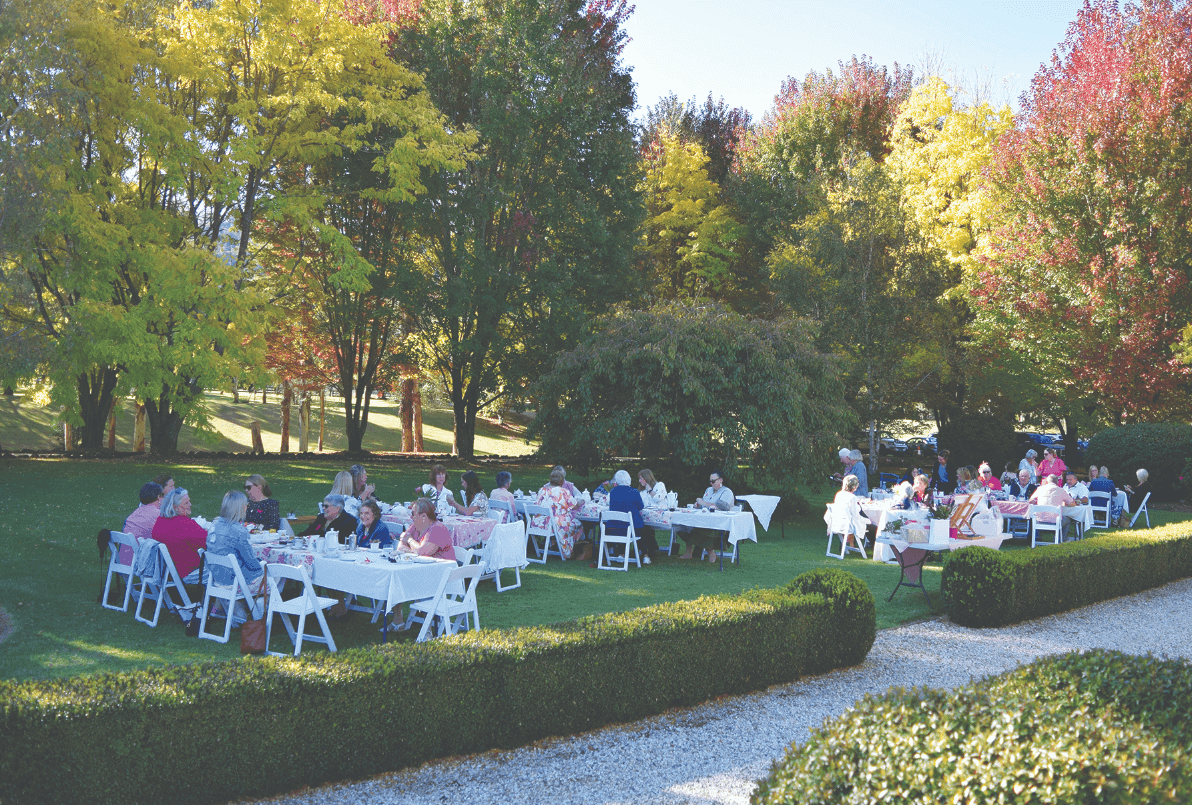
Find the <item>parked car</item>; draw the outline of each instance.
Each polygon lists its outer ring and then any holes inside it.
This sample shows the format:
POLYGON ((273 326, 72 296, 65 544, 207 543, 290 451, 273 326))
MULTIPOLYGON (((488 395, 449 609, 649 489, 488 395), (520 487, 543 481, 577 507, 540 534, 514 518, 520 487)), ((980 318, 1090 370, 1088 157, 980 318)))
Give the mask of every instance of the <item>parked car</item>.
POLYGON ((936 451, 934 440, 922 437, 913 437, 906 440, 907 448, 908 452, 918 455, 933 455, 936 451))
POLYGON ((896 453, 905 453, 908 449, 907 442, 893 437, 887 433, 882 433, 879 439, 879 453, 883 454, 896 453))

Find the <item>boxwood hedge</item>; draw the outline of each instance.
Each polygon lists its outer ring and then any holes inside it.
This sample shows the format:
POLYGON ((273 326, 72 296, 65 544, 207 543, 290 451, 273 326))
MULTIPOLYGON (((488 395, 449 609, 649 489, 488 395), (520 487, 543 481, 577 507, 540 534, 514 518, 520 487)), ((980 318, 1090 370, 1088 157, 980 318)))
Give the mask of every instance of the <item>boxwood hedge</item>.
POLYGON ((1043 659, 1012 672, 951 691, 897 688, 879 697, 868 697, 837 719, 827 723, 802 746, 792 745, 754 792, 751 802, 757 805, 902 802, 1080 804, 1103 803, 1187 802, 1192 784, 1192 719, 1192 666, 1185 660, 1161 660, 1100 650, 1043 659))
POLYGON ((1174 500, 1187 491, 1180 486, 1179 479, 1192 452, 1192 425, 1176 423, 1136 423, 1102 430, 1093 436, 1086 452, 1088 462, 1107 466, 1117 486, 1136 485, 1136 471, 1141 468, 1147 469, 1154 500, 1174 500))
POLYGON ((834 569, 796 579, 787 587, 666 604, 543 627, 471 633, 420 644, 395 644, 294 658, 260 658, 41 682, 0 682, 0 803, 207 803, 265 796, 337 780, 356 779, 440 757, 520 745, 550 735, 569 734, 636 719, 720 695, 743 693, 862 661, 874 641, 874 600, 860 580, 834 569))
POLYGON ((1186 522, 1142 531, 1112 531, 1078 541, 1026 551, 998 551, 976 546, 949 554, 944 561, 940 583, 948 616, 955 623, 967 626, 1000 626, 1060 612, 1152 588, 1192 575, 1192 538, 1186 522))

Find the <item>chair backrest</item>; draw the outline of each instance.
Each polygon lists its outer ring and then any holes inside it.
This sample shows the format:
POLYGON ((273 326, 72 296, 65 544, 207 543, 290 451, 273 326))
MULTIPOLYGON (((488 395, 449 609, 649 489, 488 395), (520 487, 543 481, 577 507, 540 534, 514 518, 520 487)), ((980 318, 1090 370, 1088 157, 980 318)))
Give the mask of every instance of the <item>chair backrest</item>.
POLYGON ((542 536, 553 534, 553 519, 551 516, 551 510, 547 507, 527 503, 524 508, 528 523, 528 529, 527 533, 542 536), (535 526, 532 519, 534 516, 543 516, 546 521, 546 526, 535 526))
POLYGON ((830 525, 832 533, 836 533, 847 534, 855 531, 849 505, 846 503, 831 502, 826 504, 828 509, 831 514, 831 523, 830 525))
POLYGON ((455 546, 454 549, 456 560, 460 565, 468 565, 472 563, 474 553, 473 549, 455 546))
POLYGON ((138 541, 134 535, 128 533, 116 531, 111 531, 109 534, 109 545, 112 555, 111 564, 122 565, 126 563, 119 562, 121 545, 127 547, 135 554, 138 545, 138 541))
POLYGON ((494 509, 506 512, 507 516, 505 518, 507 522, 513 519, 516 511, 514 505, 506 501, 500 500, 489 499, 489 505, 490 511, 494 509))
POLYGON ((303 596, 308 598, 313 602, 317 601, 309 575, 303 565, 294 566, 281 563, 269 563, 265 566, 270 598, 279 601, 284 600, 281 595, 281 589, 277 584, 278 580, 292 580, 300 582, 303 586, 303 596))
POLYGON ((1094 508, 1101 509, 1106 509, 1110 506, 1111 493, 1100 491, 1091 491, 1088 493, 1089 505, 1094 508))
POLYGON ((519 520, 515 520, 510 522, 495 525, 490 535, 489 542, 495 539, 504 540, 511 539, 524 544, 526 529, 525 523, 519 520))
POLYGON ((470 604, 476 600, 476 586, 481 574, 481 566, 474 564, 454 568, 447 576, 445 588, 459 581, 467 580, 468 582, 461 600, 464 604, 470 604))
POLYGON ((1141 512, 1147 509, 1147 503, 1152 492, 1147 492, 1143 499, 1138 508, 1138 512, 1141 512))
POLYGON ((221 555, 206 550, 205 556, 208 569, 213 565, 225 567, 233 571, 234 579, 237 589, 242 588, 247 589, 247 584, 242 572, 241 565, 238 558, 235 554, 221 555))
POLYGON ((611 510, 605 510, 601 512, 601 522, 611 522, 632 523, 632 518, 630 514, 626 512, 615 511, 611 510))
POLYGON ((1055 506, 1032 505, 1029 510, 1029 517, 1033 524, 1040 524, 1051 525, 1060 522, 1062 517, 1062 508, 1055 506))
POLYGON ((730 509, 734 513, 739 513, 743 511, 743 506, 740 504, 736 504, 730 509))

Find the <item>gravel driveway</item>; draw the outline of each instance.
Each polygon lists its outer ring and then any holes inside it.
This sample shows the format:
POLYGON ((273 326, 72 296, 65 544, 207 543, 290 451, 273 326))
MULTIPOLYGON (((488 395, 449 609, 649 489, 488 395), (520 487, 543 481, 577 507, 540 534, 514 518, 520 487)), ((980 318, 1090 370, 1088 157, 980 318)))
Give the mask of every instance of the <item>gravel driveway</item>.
POLYGON ((867 693, 881 693, 893 686, 954 687, 1049 654, 1096 648, 1192 658, 1192 578, 1139 594, 1002 629, 964 629, 941 619, 881 631, 866 661, 860 666, 742 696, 731 697, 630 724, 563 738, 549 739, 528 747, 428 763, 420 768, 346 785, 333 785, 267 801, 312 805, 386 803, 605 803, 746 803, 757 779, 763 777, 791 740, 805 740, 808 730, 841 713, 867 693))

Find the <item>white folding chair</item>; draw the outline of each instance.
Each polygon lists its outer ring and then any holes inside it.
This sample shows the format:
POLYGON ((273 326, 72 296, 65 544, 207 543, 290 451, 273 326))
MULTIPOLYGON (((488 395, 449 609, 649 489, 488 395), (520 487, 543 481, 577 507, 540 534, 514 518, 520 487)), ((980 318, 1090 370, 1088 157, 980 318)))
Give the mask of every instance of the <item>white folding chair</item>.
POLYGON ((455 546, 454 551, 457 563, 462 566, 471 564, 473 560, 475 552, 473 549, 465 548, 459 546, 455 546))
POLYGON ((637 543, 638 538, 636 534, 631 515, 626 512, 606 510, 601 513, 599 550, 597 560, 597 568, 628 571, 630 562, 635 560, 639 569, 641 565, 640 553, 637 543), (622 523, 626 526, 624 535, 607 534, 607 523, 622 523), (624 546, 623 554, 617 558, 609 553, 609 545, 620 544, 624 546), (617 568, 613 566, 614 560, 619 561, 623 567, 617 568), (632 550, 633 559, 629 556, 632 550))
POLYGON ((528 560, 536 563, 545 564, 549 555, 556 555, 563 559, 561 548, 561 541, 554 523, 550 508, 527 503, 524 508, 527 526, 527 536, 534 546, 536 557, 528 560), (534 518, 541 516, 545 522, 545 526, 535 525, 534 518), (557 549, 551 550, 550 545, 553 539, 557 549), (543 543, 540 547, 537 537, 543 537, 543 543))
POLYGON ((234 553, 224 556, 213 554, 208 551, 206 557, 209 571, 211 566, 221 566, 233 571, 234 577, 233 584, 230 588, 218 587, 209 579, 204 595, 200 627, 198 637, 224 643, 228 642, 234 621, 235 605, 237 601, 243 600, 250 611, 253 619, 260 618, 261 603, 252 592, 244 577, 239 560, 234 553), (225 628, 222 635, 205 630, 208 620, 215 616, 210 615, 212 597, 224 601, 225 621, 225 628))
POLYGON ((1031 547, 1033 548, 1039 545, 1057 545, 1062 542, 1063 526, 1062 511, 1061 507, 1032 505, 1029 510, 1029 518, 1031 522, 1031 547), (1054 542, 1044 542, 1039 539, 1040 531, 1048 531, 1054 534, 1054 542))
POLYGON ((266 615, 266 653, 273 656, 286 656, 283 652, 269 652, 273 615, 279 615, 294 646, 293 656, 299 656, 304 641, 324 643, 331 652, 336 652, 336 647, 322 611, 338 603, 335 599, 316 596, 310 578, 304 566, 294 566, 277 563, 270 563, 265 566, 268 586, 268 603, 266 615), (289 600, 283 600, 277 580, 288 580, 300 581, 302 588, 300 594, 289 600), (323 636, 304 633, 307 616, 314 614, 323 636), (296 630, 289 620, 290 616, 296 616, 298 621, 296 630))
POLYGON ((138 601, 134 614, 135 619, 152 627, 157 625, 163 604, 171 613, 180 607, 189 608, 193 606, 166 546, 158 541, 156 549, 158 553, 158 578, 142 577, 139 589, 138 601), (155 601, 156 605, 152 619, 142 616, 143 605, 146 600, 155 601), (172 589, 181 597, 181 603, 176 603, 169 595, 172 589))
POLYGON ((483 547, 478 551, 483 579, 493 578, 498 592, 521 587, 520 570, 528 564, 526 553, 527 537, 524 523, 519 519, 508 523, 496 525, 483 547), (515 573, 515 583, 508 586, 502 586, 500 572, 505 569, 513 569, 515 573))
POLYGON ((496 512, 504 513, 501 522, 506 523, 512 523, 517 519, 516 510, 513 504, 506 501, 489 499, 489 513, 490 517, 496 512))
POLYGON ((407 629, 415 622, 421 622, 422 626, 416 640, 422 642, 428 639, 432 625, 437 626, 437 636, 457 633, 463 630, 480 628, 476 592, 476 587, 481 574, 480 565, 471 564, 453 569, 444 575, 433 598, 411 602, 406 623, 407 629), (466 586, 461 588, 460 583, 466 580, 466 586))
POLYGON ((120 550, 121 546, 129 548, 134 557, 138 546, 138 542, 135 536, 126 532, 111 531, 109 538, 109 548, 111 556, 101 603, 103 607, 121 612, 126 612, 129 604, 134 582, 133 559, 127 564, 120 563, 120 550), (125 587, 122 605, 109 604, 109 593, 114 574, 124 577, 125 587))
POLYGON ((1147 526, 1149 529, 1151 526, 1149 519, 1149 512, 1147 508, 1147 502, 1152 493, 1148 492, 1142 501, 1138 509, 1134 514, 1130 522, 1129 527, 1133 528, 1136 521, 1140 515, 1145 515, 1147 526))
POLYGON ((865 529, 862 523, 850 511, 847 503, 833 503, 826 504, 828 512, 828 540, 826 556, 835 556, 843 560, 847 552, 859 552, 863 558, 868 558, 864 547, 865 539, 865 529), (833 551, 833 542, 838 535, 842 546, 838 555, 833 551), (854 544, 850 545, 847 539, 851 534, 854 538, 854 544))
POLYGON ((1107 492, 1095 491, 1090 491, 1088 496, 1089 500, 1089 504, 1092 514, 1092 527, 1106 529, 1110 528, 1110 504, 1111 494, 1107 492))

